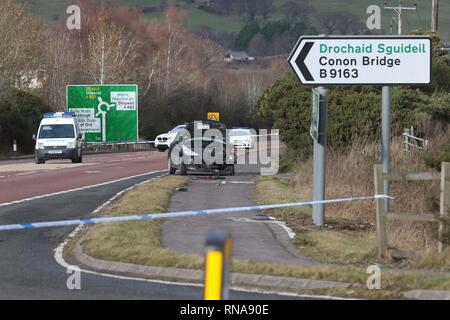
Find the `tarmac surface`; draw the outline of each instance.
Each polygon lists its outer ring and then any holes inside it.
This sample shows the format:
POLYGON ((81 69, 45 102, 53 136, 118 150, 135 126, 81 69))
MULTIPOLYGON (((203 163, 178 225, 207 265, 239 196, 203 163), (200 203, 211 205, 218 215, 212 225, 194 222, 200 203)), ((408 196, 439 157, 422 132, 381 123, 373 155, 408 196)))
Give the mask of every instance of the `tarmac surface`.
MULTIPOLYGON (((89 217, 94 210, 117 193, 131 186, 166 173, 166 153, 143 152, 141 153, 86 156, 84 166, 70 164, 66 161, 54 161, 35 167, 30 160, 4 161, 0 163, 0 206, 0 224, 6 224, 73 219, 89 217), (149 173, 149 171, 165 170, 161 172, 149 173)), ((67 283, 71 274, 54 260, 54 251, 66 238, 73 231, 73 227, 55 228, 0 232, 0 299, 170 299, 191 300, 202 299, 203 288, 189 285, 180 285, 108 277, 96 274, 81 273, 81 290, 69 290, 67 283)), ((290 298, 282 295, 231 291, 229 296, 233 299, 283 299, 290 298)))

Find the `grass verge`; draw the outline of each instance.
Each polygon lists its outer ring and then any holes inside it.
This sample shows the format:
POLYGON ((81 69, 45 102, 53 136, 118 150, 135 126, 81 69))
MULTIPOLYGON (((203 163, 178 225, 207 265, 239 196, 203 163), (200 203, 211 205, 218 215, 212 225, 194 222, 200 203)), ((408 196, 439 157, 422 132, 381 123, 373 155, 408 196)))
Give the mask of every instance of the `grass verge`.
MULTIPOLYGON (((161 239, 161 220, 97 225, 89 229, 81 243, 84 253, 99 259, 132 263, 152 266, 200 269, 204 267, 203 256, 180 254, 162 246, 161 239)), ((332 293, 347 296, 380 298, 398 296, 402 290, 418 288, 431 289, 450 290, 450 277, 444 276, 430 276, 418 277, 415 273, 391 274, 383 275, 383 291, 372 291, 364 290, 367 275, 364 268, 359 268, 350 266, 335 268, 319 268, 296 265, 271 264, 234 260, 232 266, 232 272, 270 275, 314 279, 323 279, 347 282, 353 284, 352 289, 333 291, 313 291, 309 293, 332 293)), ((176 176, 167 176, 136 187, 103 213, 102 216, 115 216, 138 213, 165 212, 169 206, 170 200, 177 187, 184 185, 187 181, 186 177, 176 176)), ((280 202, 296 200, 293 192, 287 192, 281 188, 272 189, 274 197, 278 194, 280 202)), ((269 178, 275 181, 277 185, 290 186, 286 180, 278 178, 269 178)), ((256 191, 262 186, 261 182, 267 183, 267 178, 262 178, 256 187, 256 191)), ((289 212, 283 212, 279 215, 290 216, 289 212)), ((306 217, 307 212, 301 213, 306 217)), ((308 211, 308 207, 301 209, 308 211)))
MULTIPOLYGON (((347 264, 366 266, 376 258, 375 237, 372 227, 355 220, 331 218, 327 219, 327 228, 317 228, 312 224, 311 217, 311 207, 300 207, 294 208, 272 210, 270 213, 278 219, 285 222, 293 229, 296 234, 293 243, 303 254, 321 262, 347 264)), ((302 201, 295 189, 293 184, 288 178, 276 177, 259 177, 254 190, 254 197, 257 203, 262 204, 268 204, 289 202, 302 201)))

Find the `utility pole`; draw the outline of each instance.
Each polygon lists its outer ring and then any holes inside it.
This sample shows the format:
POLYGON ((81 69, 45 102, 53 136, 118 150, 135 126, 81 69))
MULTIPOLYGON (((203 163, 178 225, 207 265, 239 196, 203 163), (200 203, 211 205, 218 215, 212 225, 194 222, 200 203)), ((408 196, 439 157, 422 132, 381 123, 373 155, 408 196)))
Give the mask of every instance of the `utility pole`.
POLYGON ((438 30, 438 18, 439 4, 439 0, 432 0, 432 12, 431 27, 431 31, 433 32, 437 32, 438 30))
MULTIPOLYGON (((413 7, 409 7, 405 6, 402 5, 402 0, 399 0, 399 4, 397 7, 389 6, 385 0, 384 5, 384 9, 389 10, 394 10, 397 16, 392 17, 392 20, 396 21, 398 25, 398 35, 402 35, 402 16, 403 10, 416 10, 417 8, 417 4, 415 3, 413 7)), ((433 0, 436 1, 438 0, 433 0)))

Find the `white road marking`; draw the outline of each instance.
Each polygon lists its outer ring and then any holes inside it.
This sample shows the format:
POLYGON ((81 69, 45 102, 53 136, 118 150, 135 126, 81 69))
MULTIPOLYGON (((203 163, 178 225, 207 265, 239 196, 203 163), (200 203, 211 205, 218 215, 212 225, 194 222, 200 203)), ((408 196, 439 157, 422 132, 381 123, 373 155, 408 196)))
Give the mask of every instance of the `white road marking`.
POLYGON ((93 174, 97 173, 101 173, 104 171, 98 171, 100 170, 96 171, 83 171, 84 173, 93 174))
POLYGON ((220 183, 224 184, 253 184, 256 182, 252 181, 224 181, 220 183))
POLYGON ((257 223, 270 223, 275 224, 281 227, 287 233, 289 238, 292 239, 296 236, 295 232, 289 227, 288 227, 286 223, 275 219, 274 217, 269 217, 270 221, 264 220, 260 220, 249 218, 237 218, 233 217, 228 219, 237 222, 257 223))
MULTIPOLYGON (((166 285, 186 286, 195 287, 204 287, 203 284, 188 282, 179 282, 150 279, 117 275, 93 271, 79 268, 81 272, 94 275, 121 280, 136 281, 151 283, 156 283, 166 285)), ((242 292, 271 295, 277 295, 281 296, 316 299, 341 300, 357 300, 353 299, 323 295, 313 295, 299 294, 288 292, 280 292, 258 289, 250 289, 237 286, 231 286, 230 290, 242 292)), ((57 263, 66 270, 71 266, 64 260, 63 256, 64 250, 68 243, 74 238, 86 227, 83 223, 76 227, 58 247, 54 249, 54 258, 57 263)), ((160 176, 144 181, 120 191, 107 201, 94 210, 91 214, 96 214, 124 193, 138 186, 167 175, 167 174, 160 176)))
POLYGON ((24 172, 15 174, 17 176, 29 175, 30 174, 36 173, 39 171, 32 171, 28 172, 24 172))
POLYGON ((64 194, 72 192, 84 190, 92 188, 106 185, 139 177, 155 173, 164 172, 168 170, 160 170, 158 171, 154 171, 141 174, 127 177, 106 182, 88 186, 81 187, 53 193, 37 196, 5 203, 0 203, 0 207, 8 206, 9 205, 21 203, 44 198, 50 197, 52 196, 64 194))
POLYGON ((292 239, 294 238, 296 234, 285 222, 277 220, 276 219, 275 217, 269 216, 272 222, 273 223, 278 225, 286 231, 290 239, 292 239))
POLYGON ((254 182, 250 181, 217 181, 217 179, 215 182, 213 177, 212 179, 210 179, 214 181, 204 181, 199 179, 194 181, 199 183, 210 184, 254 184, 254 182))

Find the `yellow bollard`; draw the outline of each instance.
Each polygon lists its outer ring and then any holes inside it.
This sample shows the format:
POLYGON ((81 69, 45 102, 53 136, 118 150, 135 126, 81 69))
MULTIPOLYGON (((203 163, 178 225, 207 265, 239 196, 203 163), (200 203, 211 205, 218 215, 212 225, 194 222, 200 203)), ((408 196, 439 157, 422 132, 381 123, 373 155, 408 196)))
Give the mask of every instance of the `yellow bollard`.
POLYGON ((228 231, 221 229, 216 229, 209 232, 206 239, 205 276, 205 283, 204 300, 227 300, 229 295, 229 268, 232 252, 232 237, 228 231))

